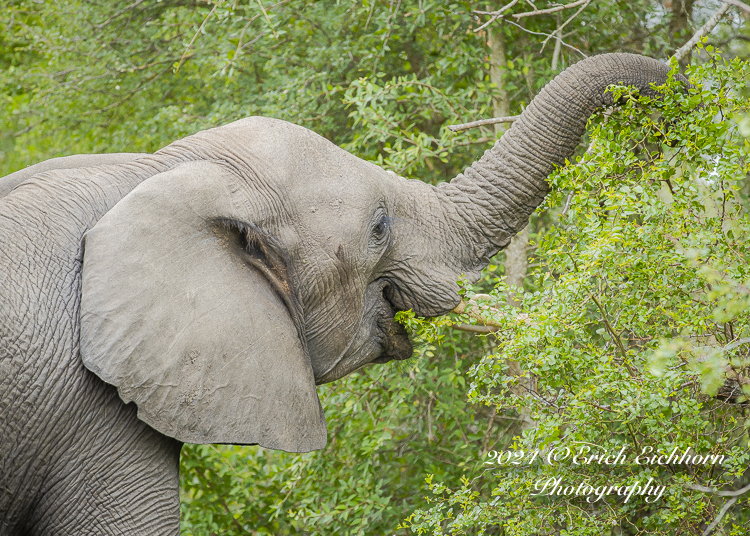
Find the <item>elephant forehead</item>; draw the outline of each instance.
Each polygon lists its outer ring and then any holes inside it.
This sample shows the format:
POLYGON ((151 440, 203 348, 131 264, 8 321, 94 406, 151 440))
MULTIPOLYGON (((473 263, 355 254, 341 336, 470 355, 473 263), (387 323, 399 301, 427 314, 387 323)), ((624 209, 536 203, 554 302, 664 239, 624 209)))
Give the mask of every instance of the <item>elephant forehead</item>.
POLYGON ((221 160, 232 166, 265 196, 271 195, 287 206, 293 205, 296 210, 331 207, 333 214, 343 214, 344 210, 370 209, 370 204, 380 202, 380 198, 391 196, 404 180, 345 151, 321 136, 303 127, 279 120, 260 117, 250 117, 219 127, 201 132, 172 144, 159 152, 196 155, 202 159, 221 160))
POLYGON ((192 151, 197 146, 208 148, 218 156, 237 163, 242 162, 253 167, 262 167, 274 172, 275 180, 284 182, 286 186, 291 186, 302 177, 311 180, 335 177, 343 170, 351 169, 359 163, 367 164, 321 136, 303 127, 279 120, 262 117, 250 117, 219 127, 200 132, 175 144, 189 144, 192 151))

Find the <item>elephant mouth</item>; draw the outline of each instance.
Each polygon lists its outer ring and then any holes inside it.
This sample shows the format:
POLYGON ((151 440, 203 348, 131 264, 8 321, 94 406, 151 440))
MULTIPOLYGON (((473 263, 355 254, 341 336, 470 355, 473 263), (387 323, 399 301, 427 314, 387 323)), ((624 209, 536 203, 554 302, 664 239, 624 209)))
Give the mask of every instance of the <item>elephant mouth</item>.
POLYGON ((413 354, 413 348, 407 332, 404 326, 394 320, 396 309, 387 298, 387 289, 391 283, 383 280, 378 280, 368 285, 365 302, 371 304, 360 322, 355 334, 341 355, 328 370, 316 378, 316 383, 321 384, 333 381, 369 364, 382 364, 395 360, 404 360, 410 358, 413 354))
POLYGON ((382 351, 379 355, 370 361, 372 363, 383 364, 395 360, 402 360, 409 359, 413 354, 413 347, 407 331, 403 325, 395 320, 395 314, 397 310, 388 298, 390 287, 392 285, 385 280, 382 284, 380 291, 382 299, 381 306, 377 320, 377 329, 383 338, 381 345, 382 351))
POLYGON ((392 315, 390 316, 382 317, 378 323, 379 327, 385 338, 382 344, 383 350, 381 354, 370 362, 372 363, 383 364, 395 360, 403 360, 411 358, 413 354, 413 347, 407 331, 404 326, 395 320, 392 315))

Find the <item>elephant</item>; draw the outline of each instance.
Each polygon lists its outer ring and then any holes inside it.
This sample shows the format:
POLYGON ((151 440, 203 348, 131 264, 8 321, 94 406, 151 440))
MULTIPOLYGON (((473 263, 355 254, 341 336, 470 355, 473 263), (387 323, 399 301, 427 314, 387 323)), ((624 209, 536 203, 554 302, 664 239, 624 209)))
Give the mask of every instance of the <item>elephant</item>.
POLYGON ((646 95, 668 79, 669 65, 637 55, 609 54, 588 58, 566 69, 543 89, 493 147, 454 180, 436 185, 405 179, 350 154, 310 130, 273 118, 249 117, 181 139, 152 154, 82 155, 45 162, 0 179, 0 534, 176 534, 179 530, 178 466, 181 446, 184 442, 247 444, 299 453, 324 448, 327 438, 326 423, 315 385, 334 381, 368 364, 410 358, 413 350, 406 330, 393 319, 397 311, 411 310, 422 316, 444 315, 460 303, 457 279, 476 280, 492 256, 509 244, 550 190, 545 178, 572 155, 593 112, 614 103, 607 88, 613 84, 629 85, 646 95))

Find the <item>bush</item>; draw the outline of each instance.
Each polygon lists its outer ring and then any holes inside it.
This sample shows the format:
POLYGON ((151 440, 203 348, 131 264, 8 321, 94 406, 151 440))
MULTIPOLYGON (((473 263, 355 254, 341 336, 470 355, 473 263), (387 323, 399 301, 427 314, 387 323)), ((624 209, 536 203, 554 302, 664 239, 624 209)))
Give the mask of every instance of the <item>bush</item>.
POLYGON ((688 72, 694 87, 687 95, 673 82, 663 89, 665 98, 655 101, 634 95, 626 88, 613 89, 627 104, 607 117, 594 118, 590 147, 584 156, 549 178, 553 191, 542 210, 557 212, 558 223, 538 244, 531 292, 526 293, 518 309, 506 304, 504 283, 500 282, 491 298, 472 313, 500 327, 491 337, 493 350, 470 370, 469 400, 495 408, 514 408, 531 416, 537 425, 515 437, 509 451, 489 451, 482 468, 475 465, 458 486, 428 476, 432 507, 416 511, 404 524, 417 534, 463 534, 478 531, 515 535, 699 534, 708 528, 724 527, 724 534, 748 534, 747 496, 716 492, 738 489, 749 483, 747 406, 750 395, 750 251, 747 189, 749 177, 746 85, 750 75, 747 63, 724 61, 707 46, 711 61, 688 72), (482 499, 488 493, 473 478, 480 473, 491 487, 491 500, 482 499))

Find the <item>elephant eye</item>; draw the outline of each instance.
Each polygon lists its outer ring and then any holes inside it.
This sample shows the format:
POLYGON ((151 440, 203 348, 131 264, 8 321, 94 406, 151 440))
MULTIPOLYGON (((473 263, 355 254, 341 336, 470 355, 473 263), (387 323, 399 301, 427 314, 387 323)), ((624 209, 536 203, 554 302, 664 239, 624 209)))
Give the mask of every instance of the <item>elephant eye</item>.
POLYGON ((389 218, 384 214, 380 214, 377 219, 372 231, 372 236, 375 241, 379 243, 383 241, 387 238, 389 227, 389 218))

